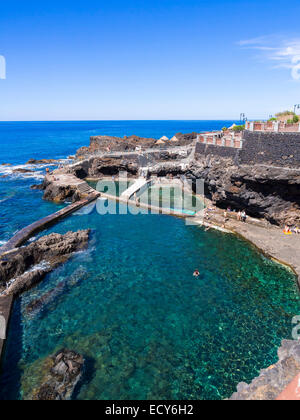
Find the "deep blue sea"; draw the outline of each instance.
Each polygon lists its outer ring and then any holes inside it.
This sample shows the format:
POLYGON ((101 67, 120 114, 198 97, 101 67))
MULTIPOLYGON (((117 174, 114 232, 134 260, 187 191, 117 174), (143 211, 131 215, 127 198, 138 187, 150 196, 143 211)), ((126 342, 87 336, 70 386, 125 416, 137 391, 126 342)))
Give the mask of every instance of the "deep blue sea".
MULTIPOLYGON (((295 277, 289 270, 267 259, 246 242, 233 236, 186 225, 184 221, 171 216, 139 214, 99 215, 95 208, 72 215, 44 233, 91 228, 92 232, 88 249, 75 255, 64 265, 47 276, 42 283, 16 300, 14 307, 0 381, 0 399, 27 399, 42 379, 45 359, 62 347, 67 347, 83 354, 86 361, 84 376, 74 395, 76 399, 219 399, 230 397, 240 381, 250 382, 259 371, 277 361, 277 349, 283 338, 291 338, 291 319, 300 312, 300 297, 295 277), (40 311, 32 313, 27 312, 31 302, 45 295, 49 297, 40 311), (201 272, 200 278, 195 279, 192 272, 197 268, 201 272)), ((88 145, 90 136, 100 134, 119 136, 135 134, 150 137, 172 136, 178 132, 207 131, 231 125, 233 121, 112 121, 108 122, 64 122, 0 123, 0 164, 9 162, 12 166, 0 166, 0 206, 0 243, 4 243, 15 231, 63 206, 43 201, 41 191, 30 190, 30 185, 41 182, 46 167, 23 165, 31 158, 52 158, 65 159, 83 145, 88 145), (18 174, 11 172, 17 167, 33 169, 34 173, 18 174)))

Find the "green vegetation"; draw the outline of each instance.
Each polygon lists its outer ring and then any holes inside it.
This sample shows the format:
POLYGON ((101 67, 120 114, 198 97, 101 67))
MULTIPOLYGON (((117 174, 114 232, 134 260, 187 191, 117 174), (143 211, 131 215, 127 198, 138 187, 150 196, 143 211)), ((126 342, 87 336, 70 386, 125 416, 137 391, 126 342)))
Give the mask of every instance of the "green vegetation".
POLYGON ((277 121, 277 118, 275 117, 273 117, 269 119, 268 122, 272 122, 277 121))
POLYGON ((296 114, 294 112, 290 111, 282 111, 284 112, 280 112, 274 115, 278 118, 280 117, 291 116, 295 116, 296 114))
POLYGON ((299 121, 299 117, 296 115, 294 115, 293 119, 289 119, 287 120, 287 124, 297 124, 299 121))
POLYGON ((233 131, 238 132, 244 131, 245 129, 245 125, 237 125, 233 127, 233 131))
POLYGON ((226 132, 224 131, 227 131, 227 127, 223 127, 222 130, 222 131, 226 132))

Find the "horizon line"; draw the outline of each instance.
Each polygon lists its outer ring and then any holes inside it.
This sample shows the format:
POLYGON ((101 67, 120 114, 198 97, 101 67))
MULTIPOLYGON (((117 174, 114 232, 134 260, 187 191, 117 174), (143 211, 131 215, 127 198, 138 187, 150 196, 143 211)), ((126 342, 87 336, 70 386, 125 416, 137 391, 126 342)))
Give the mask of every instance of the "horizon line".
MULTIPOLYGON (((113 121, 122 122, 134 122, 138 121, 142 122, 146 121, 153 122, 159 121, 163 122, 174 121, 186 122, 209 121, 243 121, 238 118, 227 118, 223 119, 217 118, 211 119, 98 119, 69 119, 55 120, 57 119, 49 120, 45 119, 37 120, 0 120, 0 123, 4 123, 23 122, 21 123, 32 122, 115 122, 113 121)), ((248 121, 252 121, 257 119, 261 120, 265 120, 265 118, 255 118, 251 119, 248 119, 248 121)))

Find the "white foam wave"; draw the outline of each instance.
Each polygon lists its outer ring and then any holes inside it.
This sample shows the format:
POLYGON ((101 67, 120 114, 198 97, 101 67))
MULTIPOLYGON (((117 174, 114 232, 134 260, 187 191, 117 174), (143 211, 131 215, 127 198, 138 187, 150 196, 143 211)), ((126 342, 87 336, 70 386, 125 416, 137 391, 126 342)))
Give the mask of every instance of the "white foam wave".
POLYGON ((26 165, 8 166, 0 165, 0 176, 13 178, 16 179, 27 179, 31 178, 38 179, 44 179, 45 174, 41 171, 30 167, 33 165, 26 165), (14 171, 19 169, 23 170, 22 169, 30 171, 31 172, 14 172, 14 171))
POLYGON ((6 165, 0 164, 0 176, 17 178, 20 179, 26 179, 31 178, 40 179, 44 179, 45 173, 46 168, 51 167, 55 167, 68 164, 73 161, 69 159, 60 159, 53 163, 34 164, 12 165, 6 165), (18 172, 13 172, 16 170, 20 170, 31 171, 26 173, 18 172))
MULTIPOLYGON (((46 261, 43 261, 38 264, 35 265, 28 270, 21 275, 23 275, 34 272, 40 270, 47 270, 51 268, 51 267, 50 263, 46 261)), ((7 283, 6 281, 6 290, 10 287, 16 282, 17 278, 12 278, 14 279, 10 279, 7 283)), ((1 296, 5 294, 5 290, 4 292, 0 293, 0 297, 1 296)))
POLYGON ((28 240, 29 243, 30 241, 30 243, 35 241, 37 238, 36 236, 32 237, 28 240))
POLYGON ((0 247, 1 247, 7 243, 7 241, 1 241, 0 239, 0 247))

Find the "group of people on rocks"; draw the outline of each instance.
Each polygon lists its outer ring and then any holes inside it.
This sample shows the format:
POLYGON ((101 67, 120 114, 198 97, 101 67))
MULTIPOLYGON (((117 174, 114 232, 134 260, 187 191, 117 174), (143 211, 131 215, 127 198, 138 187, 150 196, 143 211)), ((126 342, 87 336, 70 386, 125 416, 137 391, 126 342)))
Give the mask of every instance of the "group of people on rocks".
POLYGON ((245 223, 247 219, 247 214, 245 210, 240 211, 240 209, 237 213, 234 211, 232 211, 231 207, 228 207, 226 211, 224 212, 224 216, 225 222, 228 221, 228 213, 232 213, 232 212, 237 214, 237 220, 245 223))
POLYGON ((241 221, 245 223, 247 219, 247 215, 245 210, 241 211, 239 211, 237 215, 238 222, 239 221, 241 221))
MULTIPOLYGON (((228 207, 227 210, 224 211, 224 224, 229 220, 228 215, 229 213, 233 213, 236 214, 238 222, 239 221, 241 221, 245 223, 247 220, 247 214, 245 210, 239 211, 237 212, 232 210, 231 207, 228 207)), ((210 213, 214 212, 215 210, 214 208, 210 207, 209 207, 204 210, 204 219, 207 221, 211 220, 210 219, 210 213)))
POLYGON ((295 227, 291 227, 287 225, 286 225, 284 229, 284 234, 289 235, 296 234, 300 234, 300 229, 298 227, 294 226, 295 227))

